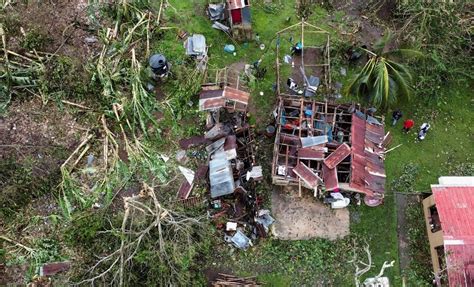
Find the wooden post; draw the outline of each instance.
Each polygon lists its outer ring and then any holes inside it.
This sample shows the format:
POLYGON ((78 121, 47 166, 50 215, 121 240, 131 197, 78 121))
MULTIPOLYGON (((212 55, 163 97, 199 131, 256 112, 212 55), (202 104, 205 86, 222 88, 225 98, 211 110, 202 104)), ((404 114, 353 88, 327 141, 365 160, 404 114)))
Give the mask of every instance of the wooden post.
POLYGON ((301 42, 302 46, 301 57, 301 66, 304 72, 305 72, 304 59, 304 51, 306 47, 305 48, 304 41, 304 17, 301 22, 301 42))

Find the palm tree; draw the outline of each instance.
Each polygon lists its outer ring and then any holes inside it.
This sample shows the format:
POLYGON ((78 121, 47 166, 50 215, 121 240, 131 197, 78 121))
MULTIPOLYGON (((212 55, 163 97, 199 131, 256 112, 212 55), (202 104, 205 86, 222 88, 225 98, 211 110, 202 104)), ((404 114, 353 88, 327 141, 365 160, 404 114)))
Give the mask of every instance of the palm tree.
POLYGON ((358 73, 345 89, 346 94, 353 95, 373 106, 381 108, 385 110, 390 106, 401 100, 407 100, 411 93, 411 83, 413 79, 411 74, 405 66, 394 61, 393 58, 402 56, 417 57, 424 56, 421 52, 409 49, 399 49, 387 51, 387 45, 390 40, 392 35, 386 32, 386 36, 378 41, 374 46, 373 52, 364 49, 369 55, 369 59, 359 74, 358 73))

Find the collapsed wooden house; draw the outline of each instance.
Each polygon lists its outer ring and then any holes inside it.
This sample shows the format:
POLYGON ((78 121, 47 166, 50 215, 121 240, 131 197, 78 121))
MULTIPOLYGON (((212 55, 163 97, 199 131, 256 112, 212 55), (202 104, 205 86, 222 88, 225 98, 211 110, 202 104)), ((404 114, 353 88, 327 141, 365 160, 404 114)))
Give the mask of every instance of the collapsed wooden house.
POLYGON ((360 111, 360 106, 353 104, 337 104, 331 96, 333 91, 330 76, 329 34, 323 30, 303 21, 279 32, 278 35, 293 28, 301 28, 301 55, 292 58, 292 70, 285 76, 296 77, 299 68, 305 82, 302 86, 307 90, 309 85, 306 74, 310 74, 323 79, 310 96, 306 93, 299 95, 283 88, 281 68, 286 63, 281 63, 279 58, 280 52, 277 45, 277 89, 279 100, 276 112, 276 133, 272 166, 273 185, 294 185, 299 187, 300 195, 302 187, 313 190, 315 194, 323 190, 330 191, 341 190, 359 192, 366 195, 364 200, 367 205, 374 206, 379 205, 383 200, 385 180, 384 161, 385 148, 390 139, 384 132, 383 122, 360 111), (312 31, 326 37, 324 46, 304 46, 305 27, 310 27, 312 31), (304 57, 309 53, 315 53, 314 57, 306 57, 309 62, 304 57))

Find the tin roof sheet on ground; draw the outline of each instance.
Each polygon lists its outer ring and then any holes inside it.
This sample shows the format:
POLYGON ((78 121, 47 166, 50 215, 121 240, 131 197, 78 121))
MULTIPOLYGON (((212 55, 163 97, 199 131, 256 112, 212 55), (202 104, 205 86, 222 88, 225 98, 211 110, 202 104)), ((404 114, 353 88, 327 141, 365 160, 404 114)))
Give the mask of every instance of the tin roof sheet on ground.
POLYGON ((231 167, 230 162, 228 161, 225 153, 216 154, 215 158, 209 162, 209 174, 211 189, 211 197, 214 198, 225 195, 233 193, 235 188, 235 184, 231 167))
POLYGON ((325 159, 324 158, 324 162, 329 169, 333 169, 341 162, 350 155, 351 151, 351 148, 345 143, 343 143, 333 152, 325 159))
POLYGON ((445 252, 447 261, 449 286, 474 286, 474 190, 474 186, 454 186, 432 185, 432 190, 441 223, 443 233, 445 252))

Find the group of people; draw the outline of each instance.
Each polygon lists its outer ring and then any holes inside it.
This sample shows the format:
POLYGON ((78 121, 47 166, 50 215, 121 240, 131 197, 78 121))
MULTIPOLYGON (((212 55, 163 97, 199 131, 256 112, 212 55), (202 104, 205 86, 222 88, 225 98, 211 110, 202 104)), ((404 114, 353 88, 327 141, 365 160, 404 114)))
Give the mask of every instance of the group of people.
MULTIPOLYGON (((430 128, 430 124, 428 123, 424 123, 420 126, 420 130, 418 133, 417 139, 421 141, 425 139, 427 133, 430 128)), ((401 119, 403 115, 400 109, 396 109, 392 114, 392 126, 395 126, 400 119, 401 119)), ((406 134, 407 133, 413 128, 415 123, 413 119, 406 119, 403 123, 403 130, 406 134)))

